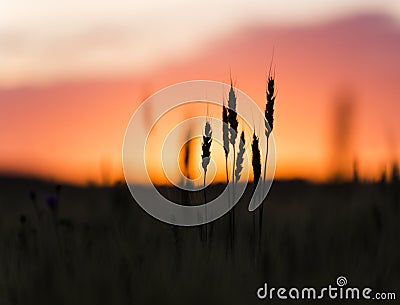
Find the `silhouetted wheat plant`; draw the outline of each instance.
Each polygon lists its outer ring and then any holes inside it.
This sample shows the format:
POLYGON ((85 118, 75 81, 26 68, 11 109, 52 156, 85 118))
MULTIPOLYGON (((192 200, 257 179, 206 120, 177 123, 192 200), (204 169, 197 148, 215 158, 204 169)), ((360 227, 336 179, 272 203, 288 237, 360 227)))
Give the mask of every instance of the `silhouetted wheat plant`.
MULTIPOLYGON (((232 187, 233 191, 232 202, 235 203, 235 174, 234 176, 235 166, 236 151, 235 147, 238 129, 238 125, 237 114, 236 110, 237 102, 235 91, 232 82, 232 78, 231 81, 228 102, 228 111, 229 133, 229 141, 233 148, 233 155, 232 178, 232 187)), ((230 212, 232 221, 231 222, 231 244, 233 248, 235 237, 235 209, 234 205, 230 212)))
POLYGON ((223 124, 222 128, 223 136, 223 141, 225 156, 226 177, 226 181, 227 183, 229 182, 228 171, 228 163, 229 145, 229 127, 228 114, 228 110, 224 103, 223 108, 222 116, 223 124))
POLYGON ((203 187, 205 210, 205 220, 206 222, 204 228, 205 226, 205 240, 207 243, 207 207, 206 192, 205 188, 206 184, 206 180, 207 168, 209 164, 211 155, 212 132, 211 126, 209 121, 206 121, 205 125, 204 136, 203 134, 202 153, 202 166, 204 173, 203 187))
POLYGON ((242 169, 243 171, 243 166, 245 147, 245 136, 243 131, 242 131, 239 144, 239 150, 237 156, 236 162, 235 177, 236 182, 238 182, 240 180, 242 169))
MULTIPOLYGON (((222 120, 223 124, 222 126, 223 142, 225 157, 225 162, 226 180, 227 186, 229 183, 228 165, 229 145, 229 124, 228 113, 228 109, 225 105, 224 101, 222 112, 222 120)), ((229 240, 227 248, 232 248, 231 239, 232 241, 231 235, 232 237, 232 214, 230 211, 228 214, 229 220, 228 224, 229 226, 228 231, 228 240, 229 240)), ((228 202, 229 208, 231 205, 230 198, 230 194, 228 191, 228 202)))
POLYGON ((267 81, 266 99, 265 118, 265 133, 267 141, 266 142, 266 150, 264 168, 264 182, 266 179, 266 172, 267 162, 269 143, 269 138, 271 134, 273 129, 274 117, 274 105, 276 96, 275 95, 275 81, 270 70, 269 75, 267 81))
MULTIPOLYGON (((244 155, 245 151, 245 135, 243 130, 240 137, 239 145, 239 149, 236 160, 235 173, 235 183, 238 183, 240 179, 243 168, 244 155)), ((234 218, 233 217, 233 222, 234 222, 234 218)), ((235 225, 234 223, 232 224, 235 225)), ((234 227, 233 230, 235 229, 234 227)))
MULTIPOLYGON (((263 181, 263 185, 266 185, 267 173, 267 162, 269 150, 269 138, 272 132, 274 124, 274 105, 276 96, 275 93, 275 71, 272 75, 271 70, 271 66, 270 68, 267 80, 266 98, 265 119, 265 127, 266 145, 266 149, 264 167, 263 181)), ((262 231, 263 209, 263 202, 260 206, 259 227, 259 239, 261 240, 262 231)))
MULTIPOLYGON (((251 146, 252 152, 252 159, 253 177, 254 175, 253 182, 253 193, 252 191, 253 196, 251 197, 255 197, 255 192, 256 188, 261 176, 261 158, 259 144, 259 139, 256 135, 254 130, 253 133, 253 138, 251 146)), ((253 214, 253 232, 254 240, 256 240, 256 220, 255 211, 253 214)), ((261 231, 261 230, 259 230, 259 247, 260 249, 261 231)), ((262 214, 260 214, 260 219, 262 216, 262 214)))

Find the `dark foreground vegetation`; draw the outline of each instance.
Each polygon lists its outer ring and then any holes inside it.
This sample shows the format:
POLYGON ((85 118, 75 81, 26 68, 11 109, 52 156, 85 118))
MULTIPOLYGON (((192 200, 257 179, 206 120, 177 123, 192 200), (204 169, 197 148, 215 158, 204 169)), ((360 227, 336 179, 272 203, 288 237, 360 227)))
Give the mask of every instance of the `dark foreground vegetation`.
MULTIPOLYGON (((400 298, 400 246, 398 240, 400 229, 400 218, 399 183, 357 183, 313 184, 301 181, 274 181, 263 210, 263 233, 259 247, 253 233, 253 216, 247 209, 252 186, 248 186, 245 197, 236 207, 235 240, 232 250, 229 245, 229 220, 228 214, 209 225, 207 243, 202 236, 202 230, 197 227, 185 228, 164 224, 145 213, 133 200, 124 183, 109 187, 77 187, 24 179, 0 178, 0 304, 58 304, 238 304, 283 303, 276 300, 259 301, 256 297, 256 290, 265 282, 274 287, 324 287, 335 283, 338 276, 346 276, 351 287, 370 287, 375 291, 396 291, 400 298)), ((223 187, 216 185, 207 190, 212 195, 223 187)))

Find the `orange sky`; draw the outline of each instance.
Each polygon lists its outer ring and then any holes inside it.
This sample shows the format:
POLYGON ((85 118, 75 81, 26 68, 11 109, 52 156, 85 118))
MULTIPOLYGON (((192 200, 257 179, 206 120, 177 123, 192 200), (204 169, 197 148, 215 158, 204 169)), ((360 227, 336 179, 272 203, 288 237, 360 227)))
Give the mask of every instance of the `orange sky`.
POLYGON ((357 159, 362 177, 375 178, 394 160, 399 161, 400 121, 397 117, 400 109, 400 90, 397 83, 400 78, 400 28, 398 23, 386 15, 372 14, 352 17, 300 26, 284 26, 248 25, 233 33, 216 38, 211 38, 201 52, 188 53, 184 58, 167 61, 143 73, 134 73, 108 76, 106 72, 93 79, 75 77, 67 81, 50 82, 40 85, 28 85, 0 89, 0 172, 26 174, 78 183, 115 181, 122 178, 121 156, 123 136, 130 117, 143 97, 173 83, 195 79, 206 79, 228 82, 230 69, 239 88, 256 100, 260 107, 264 108, 265 75, 274 49, 277 78, 278 96, 276 101, 274 134, 277 152, 276 178, 301 178, 320 180, 329 177, 340 159, 344 170, 350 172, 353 159, 357 159), (346 156, 334 158, 339 152, 334 142, 337 105, 342 99, 353 112, 348 121, 346 156))

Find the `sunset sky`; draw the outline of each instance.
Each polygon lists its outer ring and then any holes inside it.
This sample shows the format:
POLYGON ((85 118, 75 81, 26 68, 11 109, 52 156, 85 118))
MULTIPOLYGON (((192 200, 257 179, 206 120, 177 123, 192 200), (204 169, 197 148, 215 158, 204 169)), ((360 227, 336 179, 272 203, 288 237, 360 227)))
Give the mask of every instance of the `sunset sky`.
POLYGON ((18 0, 0 2, 0 175, 13 174, 26 175, 77 183, 96 182, 112 182, 123 178, 121 160, 123 137, 131 115, 144 98, 173 83, 204 78, 228 83, 230 71, 239 88, 251 96, 263 110, 266 76, 273 52, 278 93, 275 112, 276 178, 302 178, 319 181, 328 179, 339 168, 348 176, 356 159, 362 178, 375 179, 394 162, 400 162, 400 60, 400 2, 396 0, 263 1, 142 1, 35 1, 18 0))

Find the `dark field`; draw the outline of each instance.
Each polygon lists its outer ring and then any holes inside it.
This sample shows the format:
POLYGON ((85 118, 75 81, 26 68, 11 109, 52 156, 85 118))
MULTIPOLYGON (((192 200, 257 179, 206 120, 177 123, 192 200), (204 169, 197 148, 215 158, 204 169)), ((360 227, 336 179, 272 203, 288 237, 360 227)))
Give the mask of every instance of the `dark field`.
MULTIPOLYGON (((253 234, 253 214, 247 211, 250 188, 236 207, 236 236, 233 250, 229 248, 228 214, 208 226, 210 236, 207 243, 202 241, 199 227, 185 228, 168 225, 153 218, 135 204, 125 184, 108 187, 76 187, 26 179, 0 178, 0 305, 21 304, 251 304, 285 303, 276 299, 259 301, 255 292, 265 282, 274 287, 324 287, 335 284, 338 276, 344 275, 352 287, 370 287, 376 292, 396 292, 397 300, 389 303, 396 304, 400 295, 400 267, 399 222, 400 212, 399 185, 395 183, 360 183, 314 184, 301 181, 275 181, 264 205, 264 222, 260 252, 253 234)), ((221 185, 211 187, 210 194, 220 189, 221 185)))

